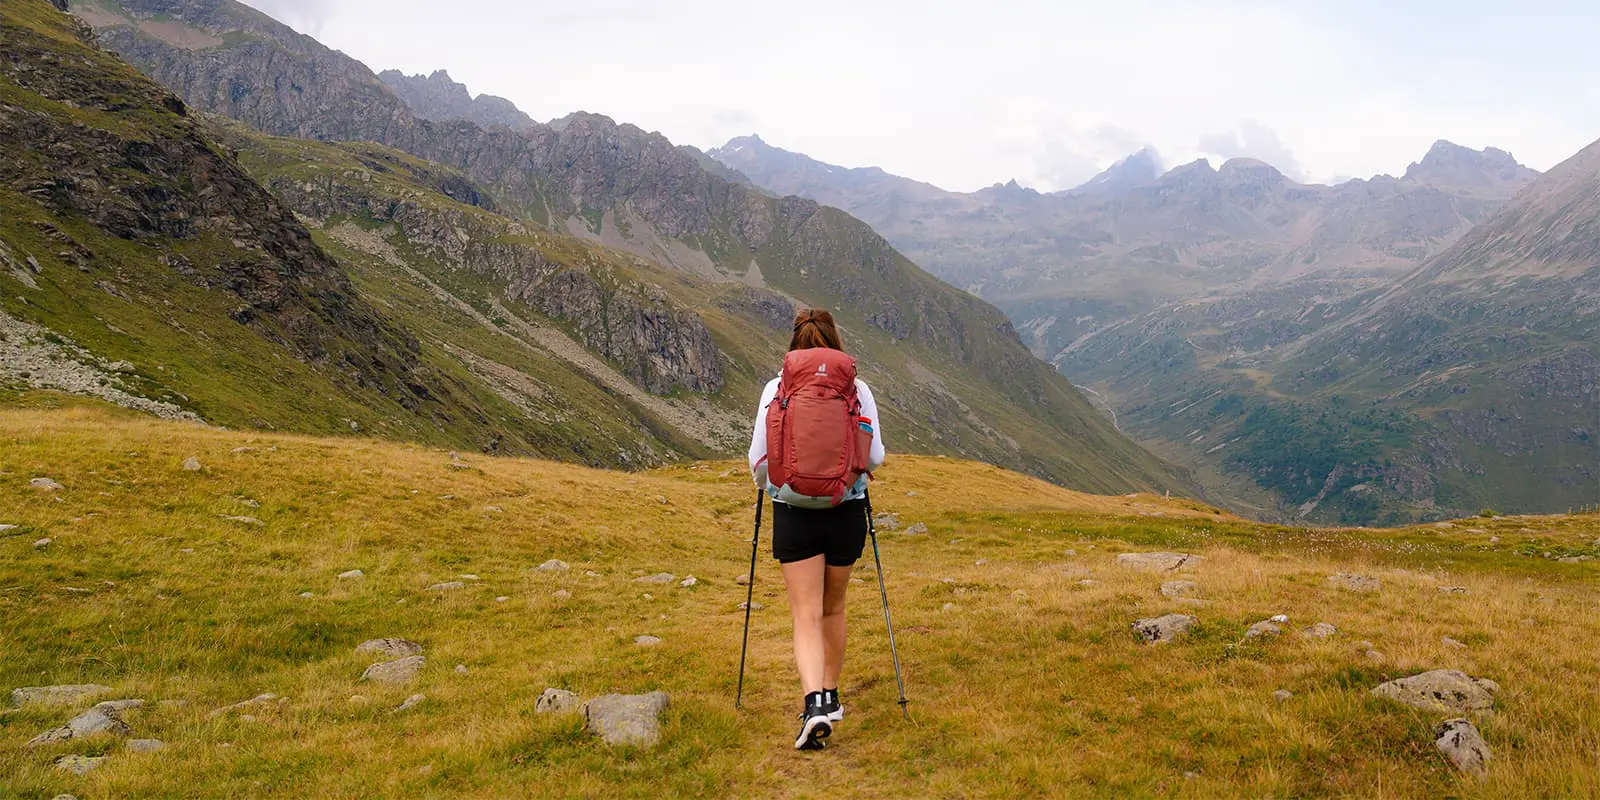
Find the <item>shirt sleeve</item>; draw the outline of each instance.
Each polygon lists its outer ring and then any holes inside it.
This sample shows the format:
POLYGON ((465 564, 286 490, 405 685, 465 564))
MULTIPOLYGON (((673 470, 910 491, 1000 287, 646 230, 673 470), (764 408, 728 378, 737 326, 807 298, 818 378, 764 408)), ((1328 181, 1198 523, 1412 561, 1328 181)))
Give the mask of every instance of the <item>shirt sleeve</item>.
POLYGON ((869 459, 869 471, 875 471, 886 462, 886 454, 883 438, 883 422, 881 418, 872 392, 866 383, 858 380, 857 384, 858 396, 862 410, 862 415, 872 420, 873 434, 869 459))
POLYGON ((767 481, 767 457, 768 453, 767 432, 767 409, 776 396, 779 380, 775 379, 767 384, 758 405, 750 448, 748 454, 748 463, 755 483, 759 486, 765 488, 767 481))

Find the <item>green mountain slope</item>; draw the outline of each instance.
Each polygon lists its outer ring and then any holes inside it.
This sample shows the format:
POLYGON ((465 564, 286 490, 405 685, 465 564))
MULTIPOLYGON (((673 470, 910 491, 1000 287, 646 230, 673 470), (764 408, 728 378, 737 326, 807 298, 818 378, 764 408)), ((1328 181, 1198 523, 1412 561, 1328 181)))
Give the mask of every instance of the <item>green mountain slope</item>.
MULTIPOLYGON (((287 176, 261 176, 302 215, 363 226, 362 217, 429 246, 413 249, 422 262, 400 258, 442 287, 450 273, 486 276, 484 302, 533 300, 530 311, 551 318, 612 362, 647 364, 681 348, 648 347, 658 339, 646 335, 633 347, 610 348, 591 317, 603 304, 567 301, 577 296, 558 283, 518 294, 519 279, 532 261, 602 264, 600 284, 621 287, 646 283, 668 317, 685 311, 702 321, 718 354, 723 381, 650 383, 643 366, 628 373, 655 392, 703 394, 712 408, 745 416, 753 389, 775 370, 787 306, 800 301, 834 308, 887 408, 886 419, 905 449, 979 458, 1084 488, 1116 491, 1131 487, 1186 487, 1184 479, 1115 431, 1066 381, 1026 351, 1000 312, 919 270, 863 224, 841 212, 795 198, 777 199, 706 170, 699 158, 639 129, 584 113, 522 132, 481 129, 468 122, 430 122, 414 114, 365 67, 232 2, 139 1, 75 6, 108 45, 203 109, 230 116, 270 134, 330 141, 375 141, 457 172, 486 202, 400 220, 347 192, 330 203, 324 190, 300 191, 287 176), (539 257, 503 268, 492 251, 480 236, 518 238, 517 227, 539 241, 511 243, 539 257), (441 216, 470 215, 469 251, 461 262, 442 235, 441 216), (549 248, 569 250, 565 261, 549 248)), ((293 173, 298 156, 261 167, 293 173)), ((577 280, 590 269, 556 270, 577 280)), ((373 250, 345 244, 346 257, 373 250)))

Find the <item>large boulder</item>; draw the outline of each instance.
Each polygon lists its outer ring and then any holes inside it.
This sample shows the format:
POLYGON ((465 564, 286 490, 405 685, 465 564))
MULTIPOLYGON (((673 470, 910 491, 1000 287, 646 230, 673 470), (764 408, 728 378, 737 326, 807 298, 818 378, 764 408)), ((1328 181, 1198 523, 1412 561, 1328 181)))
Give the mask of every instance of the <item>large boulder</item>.
POLYGON ((131 728, 122 720, 120 711, 117 707, 107 704, 101 704, 75 717, 60 727, 45 731, 28 742, 29 748, 106 735, 131 735, 131 728))
POLYGON ((1193 565, 1202 559, 1198 556, 1188 554, 1164 552, 1152 552, 1150 553, 1126 553, 1117 555, 1115 562, 1120 566, 1151 572, 1170 572, 1185 566, 1193 565))
POLYGON ((56 705, 71 705, 112 691, 111 687, 97 684, 79 684, 77 685, 65 685, 17 688, 12 691, 12 703, 18 707, 56 705))
POLYGON ((390 685, 402 685, 411 683, 417 678, 425 664, 426 660, 424 656, 417 655, 371 665, 362 673, 361 680, 390 685))
POLYGON ((1435 746, 1457 770, 1470 775, 1481 777, 1486 773, 1487 763, 1491 757, 1490 748, 1473 722, 1462 717, 1441 722, 1434 728, 1435 746))
POLYGON ((660 717, 670 706, 670 698, 665 692, 657 691, 642 695, 608 695, 591 700, 584 708, 587 728, 608 743, 614 745, 652 746, 659 741, 661 728, 660 717))
POLYGON ((1186 634, 1191 627, 1198 621, 1193 615, 1170 614, 1157 618, 1139 619, 1133 623, 1134 632, 1147 644, 1158 644, 1171 642, 1186 634))
POLYGON ((1483 712, 1493 708, 1494 695, 1499 689, 1499 685, 1490 680, 1473 678, 1458 670, 1434 670, 1416 675, 1387 682, 1374 688, 1372 694, 1418 708, 1456 713, 1483 712))

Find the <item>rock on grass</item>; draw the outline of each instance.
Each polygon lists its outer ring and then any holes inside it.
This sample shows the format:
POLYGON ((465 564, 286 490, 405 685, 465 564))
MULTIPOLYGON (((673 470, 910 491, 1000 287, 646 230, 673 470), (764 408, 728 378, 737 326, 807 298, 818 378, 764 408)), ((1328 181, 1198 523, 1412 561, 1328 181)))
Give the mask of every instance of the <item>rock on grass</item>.
POLYGON ((642 695, 608 695, 591 700, 584 708, 587 729, 611 745, 652 746, 659 742, 661 731, 660 716, 670 707, 670 698, 665 692, 657 691, 642 695))
POLYGON ((91 757, 80 755, 65 755, 53 762, 57 768, 78 776, 86 775, 103 765, 107 761, 107 757, 91 757))
POLYGON ((130 727, 122 720, 120 711, 117 707, 102 703, 70 720, 64 725, 44 732, 29 741, 26 746, 35 747, 107 735, 128 735, 132 732, 130 727))
POLYGON ((35 489, 52 492, 56 491, 60 491, 65 488, 62 484, 52 479, 44 477, 30 479, 30 486, 35 489))
POLYGON ((19 688, 12 690, 12 703, 19 707, 53 705, 68 705, 113 691, 110 687, 97 684, 78 684, 19 688))
POLYGON ((1499 689, 1499 685, 1490 680, 1473 678, 1457 670, 1435 670, 1387 682, 1374 688, 1372 694, 1418 708, 1458 713, 1488 711, 1494 706, 1494 695, 1499 689))
POLYGON ((371 665, 362 673, 361 680, 390 685, 400 685, 412 683, 419 675, 426 662, 425 656, 417 655, 371 665))
POLYGON ((1435 746, 1458 771, 1478 777, 1486 775, 1487 763, 1492 757, 1490 748, 1472 721, 1462 718, 1441 721, 1434 729, 1435 746))
POLYGON ((570 691, 554 688, 547 688, 536 701, 535 713, 561 713, 581 710, 581 701, 578 695, 570 691))
POLYGON ((1160 588, 1160 593, 1164 596, 1171 598, 1190 596, 1197 594, 1199 590, 1199 586, 1196 582, 1187 580, 1165 581, 1160 588))
POLYGON ((1159 644, 1171 642, 1186 634, 1193 625, 1198 621, 1196 617, 1190 615, 1171 614, 1156 618, 1141 619, 1134 622, 1132 626, 1136 634, 1147 644, 1159 644))

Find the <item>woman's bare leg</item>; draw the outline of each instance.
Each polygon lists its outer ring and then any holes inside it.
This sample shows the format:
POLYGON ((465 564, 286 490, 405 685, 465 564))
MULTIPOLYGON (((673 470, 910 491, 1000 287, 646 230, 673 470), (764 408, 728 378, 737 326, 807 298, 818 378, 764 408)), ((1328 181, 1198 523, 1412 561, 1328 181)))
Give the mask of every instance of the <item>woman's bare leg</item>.
POLYGON ((825 557, 820 555, 809 559, 781 565, 792 614, 795 658, 804 693, 809 694, 823 689, 827 653, 823 628, 825 557))
POLYGON ((845 607, 846 593, 854 566, 843 567, 827 566, 825 570, 822 603, 821 630, 824 641, 825 656, 821 687, 834 690, 838 688, 845 654, 847 631, 845 607))

